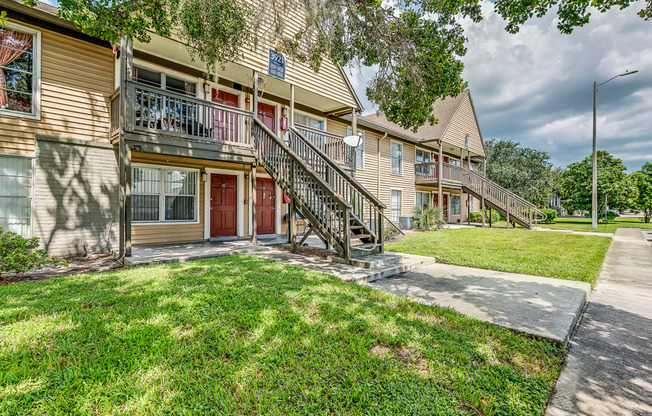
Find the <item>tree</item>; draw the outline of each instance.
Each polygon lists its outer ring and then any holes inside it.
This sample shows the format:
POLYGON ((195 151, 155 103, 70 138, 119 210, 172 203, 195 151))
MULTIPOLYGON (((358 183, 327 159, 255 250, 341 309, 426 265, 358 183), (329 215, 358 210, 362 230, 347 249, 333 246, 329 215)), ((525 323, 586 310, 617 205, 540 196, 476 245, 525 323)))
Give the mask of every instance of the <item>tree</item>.
POLYGON ((500 139, 489 139, 485 144, 488 161, 487 166, 487 178, 508 189, 529 201, 541 206, 546 205, 553 186, 552 179, 552 165, 549 161, 549 153, 530 148, 521 147, 519 143, 510 140, 500 139))
MULTIPOLYGON (((606 151, 598 151, 597 157, 598 161, 597 169, 598 173, 597 181, 598 189, 598 210, 603 210, 606 196, 608 207, 620 209, 629 208, 638 195, 637 189, 630 175, 626 173, 627 168, 620 159, 616 158, 606 151)), ((570 211, 579 210, 588 211, 592 209, 592 157, 588 156, 583 160, 569 165, 562 176, 562 196, 566 201, 564 207, 570 211)))
POLYGON ((638 190, 638 197, 634 200, 633 208, 642 209, 644 216, 644 222, 649 223, 652 217, 652 163, 646 161, 641 170, 633 173, 632 176, 638 190))
MULTIPOLYGON (((466 54, 464 30, 459 22, 466 17, 477 23, 482 19, 480 0, 401 0, 389 2, 378 0, 147 0, 122 1, 59 0, 59 16, 72 21, 84 33, 117 44, 120 36, 148 43, 151 32, 168 38, 174 30, 188 46, 191 56, 200 59, 211 73, 226 61, 238 61, 243 50, 254 48, 263 39, 284 50, 291 58, 307 63, 317 71, 325 58, 344 66, 353 65, 377 66, 378 70, 366 89, 368 98, 392 121, 407 129, 416 129, 427 122, 436 123, 431 107, 436 100, 459 94, 467 87, 461 76, 464 67, 460 59, 466 54), (288 20, 297 17, 299 7, 305 11, 305 26, 297 28, 288 20)), ((560 30, 565 33, 588 22, 587 6, 592 5, 603 11, 617 5, 622 8, 627 7, 633 0, 578 2, 574 0, 497 0, 494 4, 498 12, 508 21, 507 30, 515 33, 521 24, 534 16, 541 16, 555 5, 559 7, 560 30)), ((647 19, 652 17, 652 0, 647 0, 649 6, 640 14, 647 19)), ((23 0, 27 5, 34 6, 37 0, 23 0)))

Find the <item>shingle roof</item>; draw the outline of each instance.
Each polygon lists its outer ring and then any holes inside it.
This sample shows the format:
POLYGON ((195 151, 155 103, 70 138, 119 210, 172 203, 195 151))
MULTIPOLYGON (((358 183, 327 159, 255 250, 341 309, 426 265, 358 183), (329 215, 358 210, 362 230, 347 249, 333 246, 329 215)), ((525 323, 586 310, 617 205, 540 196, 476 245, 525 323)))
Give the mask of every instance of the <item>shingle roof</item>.
POLYGON ((415 132, 404 129, 396 124, 391 122, 385 117, 384 113, 380 112, 360 117, 361 120, 379 127, 379 128, 411 137, 419 141, 424 140, 431 140, 441 138, 463 100, 469 92, 466 90, 455 97, 449 97, 445 99, 436 101, 433 105, 433 113, 439 123, 433 125, 427 124, 421 127, 415 132))

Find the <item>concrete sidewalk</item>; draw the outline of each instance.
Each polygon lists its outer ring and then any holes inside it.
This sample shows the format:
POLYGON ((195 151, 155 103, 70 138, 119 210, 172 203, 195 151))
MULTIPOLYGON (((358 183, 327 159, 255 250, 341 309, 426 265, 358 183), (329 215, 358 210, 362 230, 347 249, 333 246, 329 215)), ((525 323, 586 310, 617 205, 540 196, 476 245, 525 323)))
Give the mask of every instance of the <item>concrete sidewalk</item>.
POLYGON ((584 415, 652 415, 652 250, 641 230, 620 228, 616 233, 604 263, 603 268, 594 291, 591 295, 584 314, 571 343, 566 365, 557 383, 556 392, 548 407, 546 416, 584 415))
POLYGON ((390 279, 382 279, 368 284, 373 288, 400 295, 425 304, 449 307, 461 313, 522 332, 546 338, 565 345, 583 308, 590 289, 588 283, 509 273, 442 264, 431 264, 390 279))

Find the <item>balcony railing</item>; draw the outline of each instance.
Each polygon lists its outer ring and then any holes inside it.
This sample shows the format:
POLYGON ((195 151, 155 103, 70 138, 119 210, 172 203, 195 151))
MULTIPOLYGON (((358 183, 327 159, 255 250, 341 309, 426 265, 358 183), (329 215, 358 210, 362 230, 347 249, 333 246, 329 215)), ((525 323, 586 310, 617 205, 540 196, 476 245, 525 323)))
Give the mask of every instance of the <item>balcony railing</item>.
MULTIPOLYGON (((251 125, 253 113, 243 110, 159 88, 128 81, 126 84, 127 100, 126 125, 124 129, 128 132, 159 134, 198 142, 228 144, 246 146, 251 146, 251 125)), ((111 106, 112 110, 117 109, 120 93, 113 96, 111 106)), ((112 132, 118 129, 118 117, 111 116, 112 132)))
POLYGON ((294 127, 314 145, 324 152, 328 156, 337 163, 344 165, 352 169, 355 168, 355 149, 343 142, 343 137, 311 127, 299 124, 294 127))
MULTIPOLYGON (((439 174, 437 162, 433 162, 429 163, 425 163, 415 164, 415 174, 417 183, 434 183, 438 182, 438 176, 439 174)), ((463 169, 459 166, 454 165, 447 163, 443 163, 442 167, 443 181, 455 183, 460 183, 462 180, 462 175, 463 169)))

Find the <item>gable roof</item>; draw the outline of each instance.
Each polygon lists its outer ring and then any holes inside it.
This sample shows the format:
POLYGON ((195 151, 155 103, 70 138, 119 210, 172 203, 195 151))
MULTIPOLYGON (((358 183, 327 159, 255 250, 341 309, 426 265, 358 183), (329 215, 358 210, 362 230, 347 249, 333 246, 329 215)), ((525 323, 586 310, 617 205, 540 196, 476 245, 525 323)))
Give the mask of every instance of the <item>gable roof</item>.
POLYGON ((439 123, 433 125, 427 124, 421 127, 415 132, 401 127, 387 119, 384 113, 380 112, 360 117, 361 124, 368 124, 379 129, 395 134, 401 137, 409 137, 418 142, 441 140, 460 147, 465 145, 452 137, 453 133, 458 133, 460 126, 467 130, 462 133, 461 141, 467 133, 475 143, 471 151, 484 156, 484 146, 473 104, 471 99, 469 90, 467 89, 457 96, 438 100, 433 105, 433 113, 439 123))

